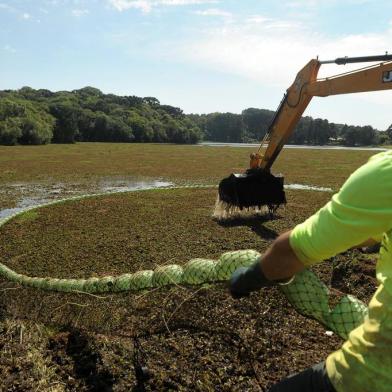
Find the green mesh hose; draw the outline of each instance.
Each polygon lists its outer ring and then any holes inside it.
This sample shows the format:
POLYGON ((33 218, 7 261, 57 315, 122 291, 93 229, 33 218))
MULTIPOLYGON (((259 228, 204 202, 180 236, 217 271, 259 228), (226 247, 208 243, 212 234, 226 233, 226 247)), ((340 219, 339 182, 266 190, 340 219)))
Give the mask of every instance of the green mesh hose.
MULTIPOLYGON (((240 267, 252 265, 262 255, 254 250, 238 250, 225 253, 217 260, 198 258, 190 260, 183 266, 172 264, 158 267, 154 270, 146 270, 114 276, 107 276, 99 278, 77 279, 59 279, 48 277, 31 277, 14 271, 0 263, 0 276, 9 281, 28 287, 51 291, 70 292, 100 293, 130 291, 138 291, 172 285, 195 285, 228 281, 235 270, 240 267)), ((305 316, 313 318, 346 340, 349 333, 362 323, 367 314, 368 310, 365 304, 351 295, 342 295, 338 297, 308 269, 296 275, 291 281, 278 287, 296 310, 305 316)), ((44 206, 40 205, 26 209, 0 221, 0 228, 7 222, 28 210, 37 209, 44 206)), ((98 195, 87 195, 66 200, 75 200, 98 195)), ((60 203, 65 200, 60 200, 44 205, 60 203)))

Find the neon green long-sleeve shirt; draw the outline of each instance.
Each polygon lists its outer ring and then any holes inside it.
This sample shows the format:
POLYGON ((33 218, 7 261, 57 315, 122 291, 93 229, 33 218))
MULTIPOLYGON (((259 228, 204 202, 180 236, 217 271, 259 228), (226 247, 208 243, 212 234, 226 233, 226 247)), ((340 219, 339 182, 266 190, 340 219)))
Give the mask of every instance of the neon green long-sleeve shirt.
POLYGON ((310 266, 359 244, 370 238, 383 240, 376 268, 376 275, 380 285, 369 304, 369 315, 361 326, 352 331, 347 340, 339 350, 329 355, 326 362, 328 375, 338 392, 392 392, 392 150, 375 155, 351 175, 336 195, 322 208, 315 214, 294 228, 290 236, 290 243, 297 256, 305 266, 310 266))

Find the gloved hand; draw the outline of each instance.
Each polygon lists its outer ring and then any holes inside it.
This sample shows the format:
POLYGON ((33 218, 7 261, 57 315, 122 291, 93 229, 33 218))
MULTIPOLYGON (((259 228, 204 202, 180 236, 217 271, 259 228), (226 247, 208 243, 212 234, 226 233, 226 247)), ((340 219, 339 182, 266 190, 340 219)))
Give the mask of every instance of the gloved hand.
POLYGON ((230 292, 233 298, 237 299, 249 296, 250 292, 258 290, 263 287, 272 286, 279 283, 276 281, 271 281, 266 278, 261 268, 260 259, 258 259, 255 263, 248 267, 241 267, 236 270, 232 275, 230 282, 230 292))

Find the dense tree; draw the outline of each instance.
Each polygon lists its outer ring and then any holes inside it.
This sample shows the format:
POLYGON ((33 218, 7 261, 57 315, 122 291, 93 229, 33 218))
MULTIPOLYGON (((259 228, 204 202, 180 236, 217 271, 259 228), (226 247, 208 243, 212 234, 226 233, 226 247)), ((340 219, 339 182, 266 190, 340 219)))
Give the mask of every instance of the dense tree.
MULTIPOLYGON (((214 113, 202 115, 192 114, 187 116, 201 129, 204 139, 213 141, 230 142, 240 139, 241 142, 260 142, 270 126, 274 113, 271 111, 261 109, 249 108, 242 112, 240 116, 230 113, 214 113)), ((326 145, 324 144, 343 144, 348 146, 363 145, 371 145, 379 143, 386 143, 392 139, 392 125, 389 131, 391 138, 388 137, 388 130, 382 138, 380 133, 370 126, 357 127, 346 125, 331 123, 328 120, 306 116, 301 118, 288 140, 288 144, 326 145)))
POLYGON ((392 142, 392 124, 387 128, 386 133, 391 142, 392 142))
POLYGON ((26 111, 26 116, 22 120, 21 129, 22 127, 22 133, 19 139, 18 138, 18 143, 23 144, 29 144, 34 145, 45 144, 50 143, 51 139, 52 139, 54 126, 55 121, 53 117, 46 112, 42 110, 37 110, 34 108, 26 111))
POLYGON ((78 122, 79 114, 78 107, 67 102, 63 103, 57 103, 50 105, 49 109, 51 114, 56 118, 56 122, 53 133, 53 143, 73 143, 76 139, 79 132, 78 126, 78 122))
POLYGON ((77 90, 73 90, 73 94, 74 93, 83 98, 90 97, 99 97, 103 96, 103 93, 98 89, 93 87, 87 86, 85 87, 77 90))
POLYGON ((386 131, 379 131, 376 137, 376 143, 374 144, 382 144, 380 145, 387 144, 391 144, 392 140, 386 131))
MULTIPOLYGON (((57 143, 72 143, 76 141, 152 142, 195 143, 203 139, 214 141, 231 142, 259 142, 267 131, 275 112, 269 110, 253 108, 245 109, 241 114, 227 113, 193 114, 185 115, 181 108, 161 104, 159 100, 153 97, 122 96, 106 94, 96 88, 88 86, 77 90, 52 92, 45 89, 36 90, 29 87, 23 87, 18 90, 0 90, 0 144, 43 144, 51 141, 57 143)), ((330 123, 326 120, 307 116, 300 119, 287 143, 318 145, 329 144, 364 145, 392 142, 392 125, 382 134, 370 126, 360 127, 330 123)))
POLYGON ((98 89, 89 86, 77 90, 53 92, 44 89, 36 90, 29 87, 24 87, 19 90, 0 90, 0 143, 7 144, 38 144, 50 142, 59 143, 72 143, 76 141, 154 142, 197 143, 201 138, 201 132, 197 125, 190 119, 186 117, 180 108, 168 105, 161 105, 158 99, 153 97, 119 96, 112 94, 105 94, 98 89))
POLYGON ((17 100, 7 99, 3 99, 1 100, 0 101, 0 121, 3 121, 10 117, 21 117, 25 115, 25 111, 26 111, 24 106, 16 101, 17 100))
POLYGON ((18 140, 22 134, 21 127, 21 120, 16 117, 10 117, 0 121, 0 144, 7 145, 13 145, 17 144, 18 140))
POLYGON ((14 145, 18 143, 23 144, 45 144, 50 142, 53 133, 54 119, 40 104, 34 105, 32 102, 21 99, 4 98, 0 100, 0 144, 14 145))
POLYGON ((151 106, 152 107, 159 107, 160 105, 160 104, 159 100, 153 97, 144 97, 143 99, 143 103, 145 103, 151 106))
POLYGON ((242 118, 246 133, 250 139, 261 140, 264 136, 268 130, 268 127, 273 117, 274 112, 267 110, 253 108, 249 108, 242 111, 242 118))
POLYGON ((365 146, 366 145, 371 145, 375 143, 376 141, 376 132, 374 128, 370 126, 364 126, 362 127, 356 127, 357 131, 356 142, 359 145, 365 146))
POLYGON ((98 114, 90 109, 81 109, 79 113, 78 124, 79 134, 75 135, 75 139, 81 141, 97 141, 98 135, 95 134, 96 130, 95 125, 96 119, 98 114))
POLYGON ((241 142, 244 132, 244 128, 241 115, 230 113, 214 113, 208 116, 206 124, 206 138, 211 141, 234 142, 241 142))
POLYGON ((342 138, 343 144, 348 146, 352 146, 361 145, 359 146, 371 145, 377 143, 378 141, 376 130, 370 126, 362 126, 364 127, 356 126, 352 126, 344 125, 340 132, 342 138))
POLYGON ((161 105, 160 104, 159 109, 174 117, 184 117, 184 115, 182 109, 168 105, 161 105))

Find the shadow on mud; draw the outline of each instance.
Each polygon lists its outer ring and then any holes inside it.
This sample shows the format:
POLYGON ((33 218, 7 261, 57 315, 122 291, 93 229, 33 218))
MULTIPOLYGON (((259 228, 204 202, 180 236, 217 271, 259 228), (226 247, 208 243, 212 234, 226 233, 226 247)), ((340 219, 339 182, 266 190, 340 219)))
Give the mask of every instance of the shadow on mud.
POLYGON ((248 217, 238 217, 222 221, 217 221, 218 224, 223 227, 248 227, 257 235, 263 239, 268 240, 272 240, 278 237, 279 234, 275 231, 266 227, 264 223, 274 220, 280 219, 280 216, 272 216, 268 215, 248 217))
POLYGON ((109 392, 113 391, 113 386, 115 382, 114 376, 103 367, 101 355, 95 347, 92 337, 73 327, 58 334, 49 340, 48 349, 52 352, 53 361, 62 367, 73 366, 73 376, 82 381, 85 385, 88 391, 95 392, 109 392))
POLYGON ((0 302, 0 322, 4 321, 6 318, 6 308, 5 304, 4 304, 0 302))

